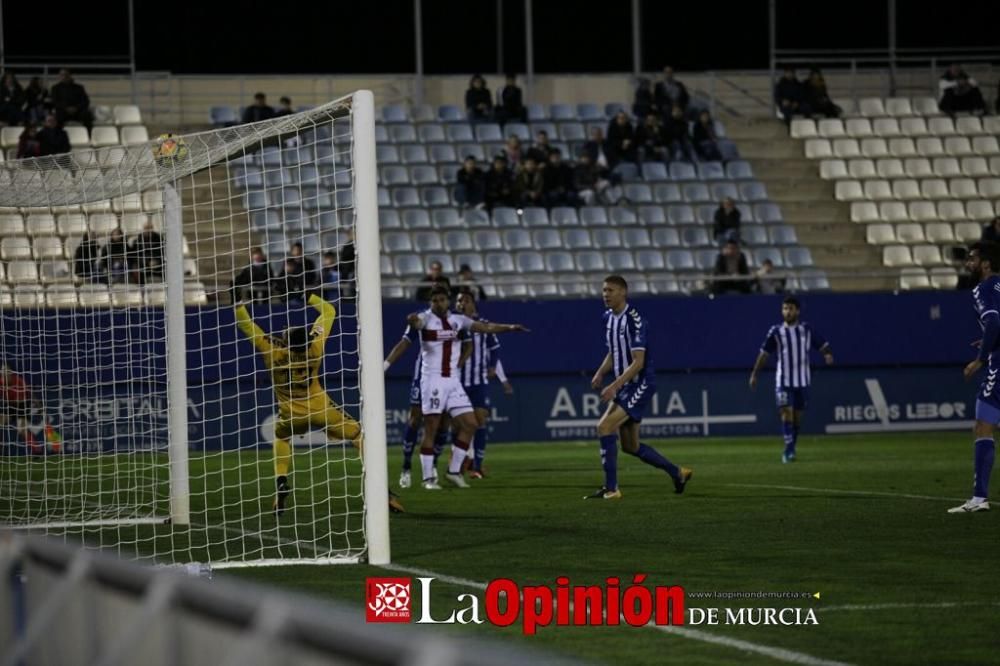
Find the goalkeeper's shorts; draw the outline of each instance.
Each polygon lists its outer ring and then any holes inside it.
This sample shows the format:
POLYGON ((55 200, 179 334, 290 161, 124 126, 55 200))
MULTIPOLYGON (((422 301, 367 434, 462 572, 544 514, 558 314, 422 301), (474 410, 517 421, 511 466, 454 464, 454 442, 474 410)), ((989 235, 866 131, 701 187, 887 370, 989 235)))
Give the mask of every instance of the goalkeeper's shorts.
POLYGON ((330 439, 355 441, 359 436, 361 431, 357 421, 345 413, 327 396, 323 394, 300 400, 291 400, 279 405, 279 416, 275 426, 275 433, 278 438, 285 439, 294 434, 301 434, 320 429, 325 430, 330 439))

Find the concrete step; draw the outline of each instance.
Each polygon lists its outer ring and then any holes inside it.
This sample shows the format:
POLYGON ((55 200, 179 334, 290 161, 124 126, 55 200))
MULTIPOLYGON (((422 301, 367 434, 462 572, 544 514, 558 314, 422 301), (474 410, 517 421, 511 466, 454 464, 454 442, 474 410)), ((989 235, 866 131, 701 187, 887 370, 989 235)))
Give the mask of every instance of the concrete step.
POLYGON ((850 209, 842 203, 832 199, 826 200, 799 200, 782 202, 780 206, 783 214, 786 219, 831 223, 844 223, 849 222, 850 209))
POLYGON ((770 199, 780 204, 784 202, 808 202, 819 201, 826 202, 833 199, 834 187, 831 183, 814 178, 796 178, 792 179, 766 180, 768 194, 770 199))
POLYGON ((798 158, 802 157, 802 149, 797 142, 791 140, 759 139, 746 139, 737 141, 740 154, 745 159, 755 160, 760 158, 771 159, 798 158))
POLYGON ((876 247, 862 243, 850 243, 838 245, 822 245, 810 246, 814 260, 818 266, 828 269, 858 268, 879 271, 882 267, 881 251, 876 247))
POLYGON ((728 136, 738 142, 745 140, 762 139, 777 139, 788 138, 789 132, 787 126, 778 120, 733 118, 733 119, 723 121, 728 136))

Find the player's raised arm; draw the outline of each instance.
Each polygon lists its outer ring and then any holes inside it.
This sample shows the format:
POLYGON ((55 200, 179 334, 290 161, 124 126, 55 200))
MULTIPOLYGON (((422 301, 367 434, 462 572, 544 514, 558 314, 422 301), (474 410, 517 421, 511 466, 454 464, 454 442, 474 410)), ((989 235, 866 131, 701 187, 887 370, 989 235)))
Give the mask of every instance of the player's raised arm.
POLYGON ((252 343, 258 350, 266 354, 270 353, 273 348, 270 338, 253 320, 249 314, 245 305, 239 304, 234 310, 236 322, 239 329, 252 343))
POLYGON ((521 324, 512 324, 490 323, 475 321, 470 325, 469 329, 475 332, 495 334, 513 332, 530 332, 530 330, 521 324))
POLYGON ((411 342, 408 336, 404 335, 390 351, 384 362, 384 370, 387 370, 393 364, 408 350, 411 345, 411 342))
POLYGON ((322 352, 327 338, 332 330, 332 326, 336 316, 336 311, 335 307, 315 294, 311 294, 307 302, 319 312, 319 316, 313 325, 311 333, 312 339, 311 347, 314 353, 322 352))

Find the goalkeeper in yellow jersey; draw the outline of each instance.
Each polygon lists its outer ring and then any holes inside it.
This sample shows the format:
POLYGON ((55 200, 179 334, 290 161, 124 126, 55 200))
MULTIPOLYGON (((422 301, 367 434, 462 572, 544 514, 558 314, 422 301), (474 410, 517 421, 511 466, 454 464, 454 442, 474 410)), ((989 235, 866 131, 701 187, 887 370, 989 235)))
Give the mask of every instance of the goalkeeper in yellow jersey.
MULTIPOLYGON (((243 303, 234 308, 237 325, 259 351, 270 373, 278 404, 279 415, 275 424, 274 465, 276 480, 275 515, 282 516, 291 492, 288 477, 292 460, 291 436, 319 429, 325 430, 329 439, 350 441, 360 450, 362 446, 360 425, 355 419, 345 413, 330 399, 319 380, 319 371, 322 361, 326 342, 336 315, 335 307, 314 294, 309 297, 308 303, 320 313, 312 328, 292 326, 280 337, 269 336, 253 321, 243 303)), ((403 510, 390 492, 390 507, 395 511, 403 510)))

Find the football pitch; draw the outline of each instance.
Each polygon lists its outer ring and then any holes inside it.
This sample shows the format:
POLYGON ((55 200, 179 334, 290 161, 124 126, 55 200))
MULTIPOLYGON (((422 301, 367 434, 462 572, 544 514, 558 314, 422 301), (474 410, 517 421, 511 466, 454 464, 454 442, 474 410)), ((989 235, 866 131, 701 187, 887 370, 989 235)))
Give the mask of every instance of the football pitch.
MULTIPOLYGON (((419 629, 516 641, 566 657, 610 664, 834 664, 1000 664, 996 628, 1000 623, 1000 574, 995 563, 1000 537, 999 511, 949 516, 945 510, 966 500, 971 490, 972 442, 966 433, 903 434, 802 437, 797 463, 782 466, 780 438, 671 440, 653 442, 667 457, 696 471, 685 495, 676 496, 668 477, 627 455, 619 455, 622 501, 585 501, 581 498, 598 487, 602 479, 597 442, 491 445, 486 462, 488 477, 467 490, 401 491, 407 514, 391 516, 392 569, 363 566, 298 566, 224 571, 220 576, 237 576, 355 604, 362 618, 366 576, 413 576, 414 618, 421 613, 417 576, 432 576, 432 615, 438 620, 467 605, 455 601, 459 594, 478 595, 493 578, 511 578, 520 585, 555 584, 556 576, 567 576, 573 585, 598 585, 611 576, 621 577, 623 591, 637 573, 647 574, 646 585, 683 585, 688 608, 720 608, 720 624, 658 629, 651 627, 540 627, 535 637, 522 636, 519 622, 505 629, 489 625, 421 625, 419 629), (776 625, 725 624, 725 608, 812 608, 818 624, 776 625), (811 595, 794 599, 731 599, 720 595, 733 592, 791 592, 811 595)), ((390 479, 395 487, 399 449, 390 452, 390 479)))

